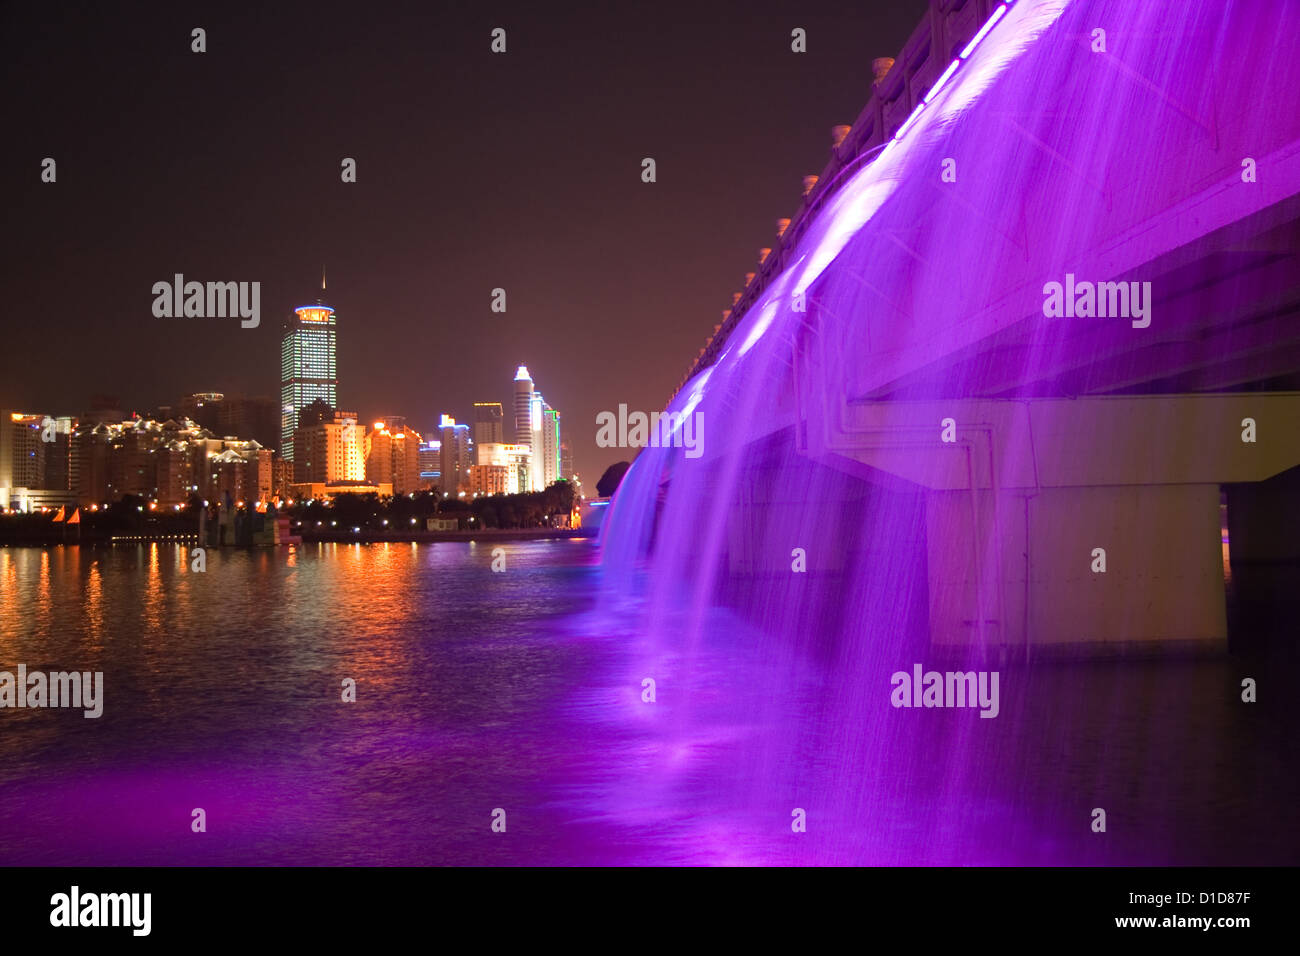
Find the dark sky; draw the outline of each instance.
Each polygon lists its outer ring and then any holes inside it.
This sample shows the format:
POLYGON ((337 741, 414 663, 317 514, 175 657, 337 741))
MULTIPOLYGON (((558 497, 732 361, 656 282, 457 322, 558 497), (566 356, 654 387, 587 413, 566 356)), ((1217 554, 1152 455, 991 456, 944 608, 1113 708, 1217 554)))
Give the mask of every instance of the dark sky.
POLYGON ((525 364, 562 421, 588 489, 606 465, 631 454, 595 446, 595 415, 605 409, 659 410, 784 218, 797 208, 802 175, 821 172, 829 156, 831 125, 852 122, 870 95, 871 59, 895 54, 926 11, 924 0, 834 3, 479 3, 247 5, 3 5, 0 17, 0 171, 5 185, 0 406, 63 414, 83 412, 93 393, 117 394, 126 408, 144 410, 199 390, 277 396, 279 326, 293 306, 313 299, 324 262, 339 323, 340 404, 368 419, 398 413, 426 431, 443 411, 465 421, 475 400, 509 403, 515 366, 525 364), (178 272, 198 281, 261 281, 261 327, 245 331, 236 319, 157 319, 150 287, 178 272), (46 155, 57 159, 57 184, 40 183, 40 163, 46 155), (490 30, 507 29, 508 53, 490 53, 490 30), (357 159, 358 183, 340 182, 341 158, 357 159), (641 158, 656 158, 659 182, 641 183, 641 158), (492 288, 507 289, 508 313, 489 311, 492 288), (790 31, 807 29, 808 53, 790 52, 790 31), (207 29, 207 53, 189 52, 194 26, 207 29))

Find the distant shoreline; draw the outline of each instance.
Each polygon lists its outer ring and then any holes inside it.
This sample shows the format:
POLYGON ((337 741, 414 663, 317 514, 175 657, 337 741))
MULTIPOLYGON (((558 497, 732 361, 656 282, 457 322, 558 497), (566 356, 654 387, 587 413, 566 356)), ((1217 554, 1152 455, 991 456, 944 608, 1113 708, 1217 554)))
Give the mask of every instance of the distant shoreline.
MULTIPOLYGON (((484 529, 469 531, 427 531, 405 530, 385 531, 363 530, 359 532, 344 531, 334 528, 326 532, 315 530, 301 532, 302 543, 389 543, 393 542, 436 543, 482 541, 503 542, 554 539, 581 539, 596 538, 599 528, 585 529, 484 529)), ((62 545, 81 545, 90 547, 155 543, 198 545, 198 536, 194 531, 150 533, 144 532, 120 531, 109 533, 89 533, 82 536, 68 535, 66 539, 50 534, 0 534, 0 547, 56 547, 62 545)), ((257 548, 261 550, 288 545, 271 545, 257 548)))
POLYGON ((380 532, 364 529, 360 532, 340 531, 336 528, 328 532, 314 531, 302 531, 303 543, 413 542, 424 543, 483 541, 512 541, 550 539, 595 538, 599 529, 486 529, 459 531, 396 531, 380 532))

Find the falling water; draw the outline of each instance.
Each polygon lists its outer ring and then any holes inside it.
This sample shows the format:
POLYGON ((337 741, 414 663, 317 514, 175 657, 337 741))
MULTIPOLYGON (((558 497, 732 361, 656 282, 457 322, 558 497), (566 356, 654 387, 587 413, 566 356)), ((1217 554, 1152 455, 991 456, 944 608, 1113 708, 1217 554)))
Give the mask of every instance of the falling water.
MULTIPOLYGON (((1011 6, 916 115, 865 165, 849 164, 832 196, 811 216, 716 358, 684 384, 666 410, 704 421, 704 455, 694 460, 675 447, 643 448, 611 505, 602 541, 608 608, 626 622, 630 688, 654 679, 655 703, 628 692, 624 717, 647 727, 646 771, 609 812, 674 827, 693 858, 719 862, 1100 863, 1226 862, 1296 853, 1296 833, 1256 832, 1237 816, 1230 843, 1210 835, 1224 806, 1239 801, 1231 779, 1261 766, 1228 740, 1243 731, 1222 697, 1223 662, 1023 663, 996 657, 976 641, 967 666, 1001 669, 1001 710, 994 720, 972 710, 894 708, 890 675, 937 663, 928 640, 927 535, 963 537, 926 512, 924 463, 912 482, 865 465, 843 442, 852 402, 1087 394, 1090 356, 1114 355, 1135 380, 1159 381, 1165 352, 1130 347, 1142 330, 1123 319, 1087 328, 1042 316, 1043 284, 1072 272, 1089 279, 1134 278, 1133 269, 1240 218, 1238 145, 1263 158, 1296 142, 1300 62, 1278 38, 1298 35, 1297 5, 1190 0, 1151 3, 1024 0, 1011 6), (1089 812, 1111 807, 1111 839, 1089 831, 1089 812), (1006 344, 974 361, 954 361, 990 339, 1006 344), (1201 746, 1216 748, 1217 771, 1198 758, 1201 746), (806 811, 807 833, 791 830, 796 809, 806 811), (1179 205, 1195 194, 1201 203, 1191 215, 1179 205), (1177 803, 1198 789, 1204 804, 1177 803), (957 181, 940 178, 948 158, 957 181)), ((1156 331, 1196 312, 1156 290, 1156 331)), ((1107 436, 1079 434, 1073 456, 1106 455, 1107 436)), ((1067 462, 1019 461, 1011 451, 1007 467, 1034 473, 1067 462)), ((999 560, 996 523, 978 559, 999 560)))

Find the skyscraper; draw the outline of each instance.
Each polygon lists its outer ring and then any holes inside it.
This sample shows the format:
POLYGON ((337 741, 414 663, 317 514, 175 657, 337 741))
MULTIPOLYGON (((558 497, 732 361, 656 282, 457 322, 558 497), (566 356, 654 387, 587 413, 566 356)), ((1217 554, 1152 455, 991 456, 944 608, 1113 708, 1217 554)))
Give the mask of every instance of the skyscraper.
POLYGON ((323 273, 320 293, 314 305, 298 306, 283 330, 281 353, 281 454, 287 460, 294 460, 294 436, 299 424, 299 413, 310 401, 319 400, 337 408, 336 314, 324 301, 326 286, 323 273))
POLYGON ((518 366, 514 382, 514 409, 515 443, 531 447, 532 426, 531 411, 533 392, 533 382, 526 366, 518 366))
POLYGON ((17 412, 5 412, 5 419, 0 425, 0 486, 1 506, 10 507, 7 491, 12 488, 44 488, 45 462, 41 438, 43 430, 42 424, 46 416, 40 414, 17 412))
POLYGON ((533 391, 531 398, 530 431, 531 461, 531 490, 542 490, 561 477, 560 458, 560 414, 548 404, 539 391, 533 391))
POLYGON ((354 411, 334 411, 331 418, 300 426, 295 436, 299 453, 294 462, 296 483, 330 483, 348 481, 358 482, 366 479, 364 436, 354 411))
POLYGON ((549 406, 540 392, 535 390, 533 381, 526 366, 519 366, 515 378, 515 442, 531 451, 527 490, 541 490, 564 476, 561 460, 561 442, 560 413, 549 406))
POLYGON ((376 422, 365 438, 365 473, 367 481, 376 485, 390 483, 394 494, 409 494, 420 488, 419 450, 422 438, 418 433, 406 426, 403 418, 391 416, 385 420, 376 422))
POLYGON ((418 455, 420 484, 422 488, 431 488, 438 485, 441 477, 441 438, 420 443, 418 455))
POLYGON ((541 487, 545 488, 564 477, 561 461, 561 431, 560 412, 545 405, 538 440, 535 445, 542 460, 541 487))
POLYGON ((504 443, 504 413, 501 403, 474 403, 474 417, 473 436, 476 446, 491 443, 504 443))
POLYGON ((474 463, 468 425, 456 423, 454 418, 443 414, 440 421, 441 448, 440 487, 444 495, 456 496, 460 492, 469 490, 469 469, 474 463))

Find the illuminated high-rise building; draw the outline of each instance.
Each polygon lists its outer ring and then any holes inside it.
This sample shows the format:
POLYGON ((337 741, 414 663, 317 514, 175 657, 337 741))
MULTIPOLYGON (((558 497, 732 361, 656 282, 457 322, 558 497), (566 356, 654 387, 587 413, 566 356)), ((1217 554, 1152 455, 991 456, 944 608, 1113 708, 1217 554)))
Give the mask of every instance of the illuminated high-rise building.
POLYGON ((515 422, 515 443, 531 451, 526 491, 541 490, 563 477, 560 419, 560 413, 549 406, 540 392, 535 390, 534 383, 526 366, 519 366, 515 378, 514 416, 515 422))
POLYGON ((532 437, 532 415, 533 382, 526 366, 518 366, 514 382, 514 407, 515 443, 531 447, 532 437))
POLYGON ((294 436, 299 453, 294 462, 295 483, 317 483, 360 482, 366 479, 365 456, 366 449, 362 426, 358 425, 356 412, 335 411, 330 419, 300 426, 294 436))
POLYGON ((394 494, 412 494, 421 487, 419 452, 422 439, 419 433, 407 427, 403 418, 390 417, 382 421, 376 422, 365 438, 365 477, 372 485, 391 484, 394 494))
POLYGON ((284 328, 281 349, 281 456, 287 460, 295 459, 295 433, 299 425, 299 414, 306 405, 317 399, 336 409, 338 380, 337 367, 336 314, 324 301, 326 286, 323 273, 320 293, 314 305, 299 306, 284 328))
POLYGON ((457 424, 454 418, 445 414, 441 416, 439 429, 441 437, 440 454, 440 486, 444 495, 454 496, 470 490, 470 467, 474 464, 472 444, 468 425, 457 424))
MULTIPOLYGON (((40 414, 17 412, 6 412, 4 421, 0 425, 0 488, 44 488, 45 462, 41 438, 43 430, 42 424, 46 417, 40 414)), ((2 506, 9 506, 6 500, 2 506)))
POLYGON ((517 494, 530 490, 531 452, 527 446, 518 444, 487 443, 476 446, 477 463, 471 470, 471 489, 481 494, 517 494), (496 473, 504 475, 499 490, 495 490, 496 473), (474 468, 485 469, 478 474, 476 485, 474 468))
POLYGON ((441 439, 432 439, 419 445, 418 458, 420 484, 422 488, 429 489, 438 485, 441 477, 441 439))
POLYGON ((68 416, 52 417, 47 415, 6 410, 0 413, 0 508, 27 511, 43 507, 55 507, 73 502, 77 485, 79 462, 73 439, 76 421, 68 416))
POLYGON ((561 436, 559 411, 551 408, 538 393, 537 397, 541 405, 541 414, 534 440, 534 461, 538 470, 539 490, 547 487, 563 477, 561 465, 561 436))
POLYGON ((562 475, 560 464, 560 413, 548 404, 540 392, 532 391, 530 406, 530 427, 531 467, 530 490, 542 490, 559 479, 562 475))

